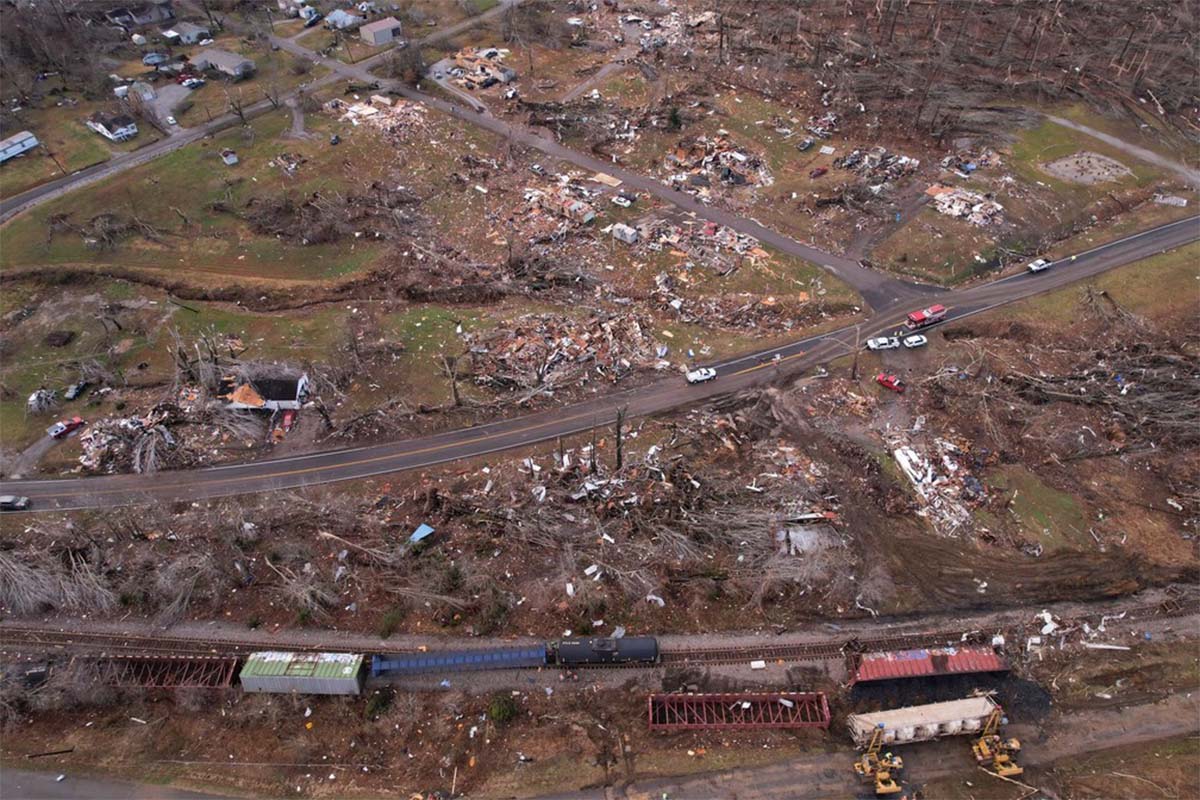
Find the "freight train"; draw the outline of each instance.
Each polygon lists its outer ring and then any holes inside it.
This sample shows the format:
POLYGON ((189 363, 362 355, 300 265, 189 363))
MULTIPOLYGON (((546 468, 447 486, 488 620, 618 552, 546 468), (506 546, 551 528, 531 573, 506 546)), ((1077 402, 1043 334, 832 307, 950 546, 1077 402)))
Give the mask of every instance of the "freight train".
POLYGON ((371 677, 439 672, 451 672, 555 666, 570 668, 581 666, 615 664, 654 664, 659 660, 658 642, 655 637, 625 637, 621 638, 599 638, 567 639, 533 645, 523 645, 475 650, 420 653, 397 655, 374 655, 371 659, 371 677))

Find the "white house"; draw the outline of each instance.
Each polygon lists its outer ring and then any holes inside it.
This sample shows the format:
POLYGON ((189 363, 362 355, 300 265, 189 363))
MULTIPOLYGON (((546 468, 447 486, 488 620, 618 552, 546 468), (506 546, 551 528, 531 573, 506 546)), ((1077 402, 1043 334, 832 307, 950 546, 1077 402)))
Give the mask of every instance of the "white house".
POLYGON ((87 127, 112 141, 125 141, 137 135, 138 129, 134 118, 126 114, 120 114, 112 115, 101 112, 95 112, 86 122, 87 127))
POLYGON ((274 411, 299 409, 307 399, 310 380, 305 372, 297 376, 289 376, 274 378, 258 378, 240 383, 228 378, 223 382, 222 391, 218 396, 226 402, 227 408, 235 410, 261 410, 274 411))
POLYGON ((402 32, 401 23, 393 17, 389 16, 362 26, 359 31, 361 37, 365 43, 371 46, 379 46, 387 44, 399 38, 402 32))
POLYGON ((22 131, 6 138, 0 142, 0 164, 29 150, 39 145, 37 138, 30 131, 22 131))

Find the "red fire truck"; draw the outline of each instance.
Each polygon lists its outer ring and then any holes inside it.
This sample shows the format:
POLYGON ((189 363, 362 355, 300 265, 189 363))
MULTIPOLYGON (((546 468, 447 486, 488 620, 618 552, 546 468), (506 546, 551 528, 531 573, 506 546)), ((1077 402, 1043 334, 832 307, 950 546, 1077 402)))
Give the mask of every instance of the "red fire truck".
POLYGON ((925 309, 908 314, 906 325, 909 329, 920 329, 941 321, 945 318, 947 311, 946 307, 940 304, 936 304, 925 309))

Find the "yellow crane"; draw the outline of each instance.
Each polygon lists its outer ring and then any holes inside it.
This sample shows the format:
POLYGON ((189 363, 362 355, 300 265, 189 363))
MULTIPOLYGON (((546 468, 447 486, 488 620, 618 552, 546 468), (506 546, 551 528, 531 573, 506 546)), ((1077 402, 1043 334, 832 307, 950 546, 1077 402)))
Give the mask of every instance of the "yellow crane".
POLYGON ((972 744, 972 750, 977 763, 987 766, 990 761, 990 769, 1000 776, 1010 778, 1023 774, 1023 769, 1016 762, 1012 756, 1021 750, 1021 743, 1017 738, 1003 739, 998 733, 1003 718, 1002 709, 996 707, 986 721, 980 736, 972 744))
POLYGON ((874 730, 870 741, 861 758, 854 763, 854 770, 861 779, 874 782, 876 795, 881 797, 896 794, 902 791, 902 787, 893 776, 903 770, 903 759, 889 752, 881 753, 884 742, 884 726, 881 722, 874 730))

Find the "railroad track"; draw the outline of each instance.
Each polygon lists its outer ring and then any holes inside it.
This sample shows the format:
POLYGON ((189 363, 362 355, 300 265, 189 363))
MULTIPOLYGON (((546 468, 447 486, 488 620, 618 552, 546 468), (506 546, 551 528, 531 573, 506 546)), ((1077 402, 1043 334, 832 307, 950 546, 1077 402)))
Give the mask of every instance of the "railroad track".
MULTIPOLYGON (((242 639, 231 637, 203 639, 165 634, 135 634, 104 632, 67 631, 26 626, 0 626, 0 655, 6 656, 54 653, 84 653, 94 656, 205 656, 238 657, 266 649, 302 652, 346 650, 345 643, 242 639)), ((748 663, 755 660, 790 663, 815 662, 839 658, 850 652, 881 651, 955 645, 979 636, 980 630, 959 630, 781 644, 754 644, 734 647, 661 650, 660 664, 589 665, 588 668, 615 668, 638 669, 748 663)), ((1167 602, 1125 608, 1124 620, 1182 616, 1200 613, 1200 599, 1185 595, 1167 602)), ((1063 627, 1077 626, 1087 621, 1097 624, 1101 613, 1094 612, 1071 618, 1060 618, 1063 627)), ((1013 636, 1020 632, 1015 628, 1005 628, 1002 633, 1013 636)), ((386 651, 364 649, 364 655, 380 654, 386 651)), ((401 652, 390 648, 387 653, 401 652)))

